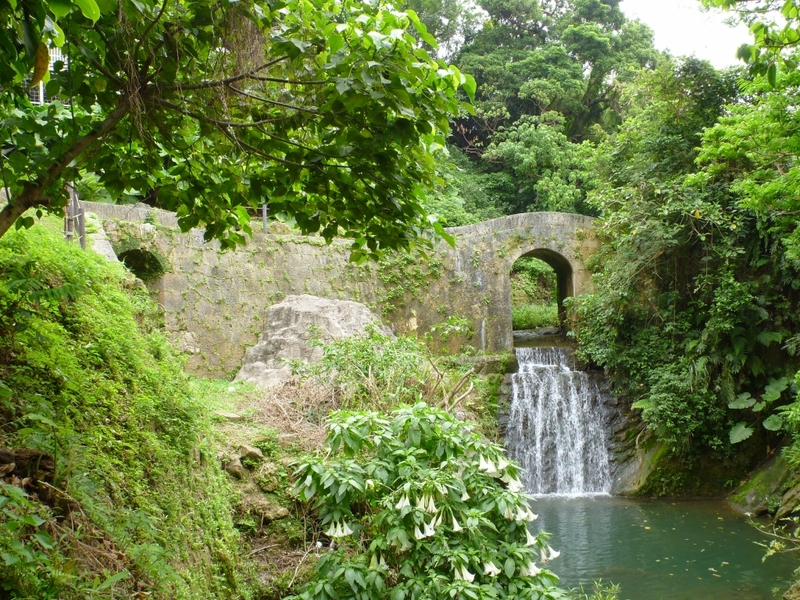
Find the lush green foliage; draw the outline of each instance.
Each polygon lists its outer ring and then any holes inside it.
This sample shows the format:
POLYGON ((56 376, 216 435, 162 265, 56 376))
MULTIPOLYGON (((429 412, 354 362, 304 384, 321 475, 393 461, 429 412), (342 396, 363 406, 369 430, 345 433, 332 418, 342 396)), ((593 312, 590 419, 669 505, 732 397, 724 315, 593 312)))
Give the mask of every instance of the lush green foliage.
POLYGON ((151 593, 153 598, 248 598, 247 570, 238 553, 239 538, 231 522, 231 491, 209 445, 201 440, 209 426, 198 404, 189 396, 185 375, 163 336, 153 326, 156 310, 145 289, 135 286, 122 267, 61 240, 57 222, 4 236, 0 250, 0 446, 41 450, 55 457, 55 470, 48 487, 41 483, 37 491, 3 484, 0 491, 0 588, 9 598, 82 598, 132 597, 139 592, 151 593))
MULTIPOLYGON (((460 196, 468 213, 476 195, 474 190, 490 192, 490 203, 478 202, 478 206, 494 206, 505 214, 541 210, 594 213, 594 208, 585 203, 585 193, 592 188, 592 174, 586 163, 593 144, 618 126, 623 109, 620 99, 620 86, 642 68, 652 68, 658 55, 653 47, 651 31, 638 22, 626 20, 616 0, 577 0, 573 1, 535 0, 521 3, 504 0, 487 0, 478 3, 487 14, 481 26, 464 33, 464 44, 453 57, 460 69, 473 74, 478 84, 474 115, 463 114, 453 127, 453 140, 473 163, 469 177, 457 177, 448 190, 451 198, 460 196), (459 185, 473 179, 473 185, 459 185)), ((458 224, 466 221, 459 215, 458 224)))
POLYGON ((450 146, 447 153, 437 153, 438 169, 441 179, 434 192, 428 199, 426 208, 441 219, 445 225, 454 227, 472 224, 510 214, 514 210, 503 201, 514 192, 515 185, 510 174, 503 172, 487 172, 456 147, 450 146))
POLYGON ((785 381, 800 324, 797 315, 797 263, 791 255, 797 220, 790 216, 796 195, 785 193, 792 178, 794 113, 784 109, 793 96, 794 83, 786 81, 787 88, 773 92, 765 82, 746 83, 740 96, 730 75, 716 73, 710 66, 688 60, 643 77, 642 87, 634 89, 635 108, 618 135, 609 140, 597 160, 601 183, 592 200, 602 211, 607 253, 600 260, 596 294, 578 303, 581 325, 578 335, 585 353, 612 373, 621 390, 629 394, 651 429, 675 450, 723 450, 749 436, 756 424, 763 433, 781 428, 781 419, 764 408, 782 406, 788 399, 785 381))
MULTIPOLYGON (((102 185, 114 200, 126 194, 177 212, 182 228, 205 224, 207 238, 219 238, 225 247, 241 242, 250 230, 250 210, 269 202, 271 212, 294 220, 303 232, 319 232, 328 240, 338 235, 354 238, 354 259, 376 254, 380 247, 405 248, 424 240, 422 232, 442 229, 428 219, 422 204, 435 172, 431 152, 444 145, 450 117, 460 110, 456 92, 461 85, 469 96, 475 89, 472 78, 431 58, 410 32, 436 45, 414 12, 400 13, 391 4, 346 0, 291 0, 277 4, 263 2, 155 1, 38 0, 0 3, 0 142, 5 148, 0 168, 12 202, 0 214, 0 234, 29 208, 59 212, 66 201, 65 181, 79 181, 86 176, 102 185), (50 104, 33 107, 28 98, 28 76, 42 48, 43 72, 50 104), (65 57, 47 70, 47 44, 58 46, 65 57)), ((28 215, 19 223, 29 225, 33 219, 28 215)))
POLYGON ((373 325, 368 328, 365 335, 338 339, 324 345, 317 339, 316 344, 324 347, 322 360, 310 364, 304 361, 290 361, 294 372, 305 377, 315 377, 336 387, 339 400, 348 408, 386 408, 405 402, 414 402, 421 397, 432 372, 424 357, 428 354, 423 344, 415 338, 388 335, 373 325))
POLYGON ((537 517, 530 510, 528 498, 520 492, 517 467, 505 460, 501 447, 487 443, 467 425, 440 411, 421 404, 395 410, 389 414, 340 412, 332 415, 328 439, 331 456, 307 461, 298 468, 298 491, 303 498, 315 502, 326 535, 337 547, 322 556, 316 566, 316 576, 298 597, 302 600, 336 598, 373 599, 434 598, 564 598, 554 586, 558 578, 535 565, 535 561, 555 556, 544 534, 531 535, 527 523, 537 517))
POLYGON ((512 304, 539 303, 553 303, 557 296, 557 278, 553 269, 546 263, 538 259, 529 257, 523 257, 515 262, 511 272, 512 284, 512 304))
MULTIPOLYGON (((322 359, 310 364, 304 360, 288 361, 294 372, 306 379, 313 378, 318 382, 332 386, 341 406, 351 409, 389 409, 400 404, 417 402, 424 399, 430 402, 439 402, 443 406, 463 400, 463 389, 471 377, 472 371, 464 372, 464 368, 454 370, 445 357, 433 355, 423 341, 415 337, 393 336, 372 325, 367 328, 365 334, 332 341, 324 345, 322 359)), ((441 342, 468 337, 472 324, 463 318, 453 317, 433 328, 429 338, 436 336, 441 342)), ((311 342, 323 345, 319 339, 311 342)))
POLYGON ((514 330, 522 330, 556 326, 559 324, 558 307, 556 304, 524 304, 522 305, 512 306, 512 325, 514 330))
POLYGON ((557 326, 559 322, 557 299, 557 280, 556 275, 552 268, 542 261, 534 258, 520 258, 512 267, 511 277, 512 323, 514 330, 525 329, 532 329, 551 326, 557 326))

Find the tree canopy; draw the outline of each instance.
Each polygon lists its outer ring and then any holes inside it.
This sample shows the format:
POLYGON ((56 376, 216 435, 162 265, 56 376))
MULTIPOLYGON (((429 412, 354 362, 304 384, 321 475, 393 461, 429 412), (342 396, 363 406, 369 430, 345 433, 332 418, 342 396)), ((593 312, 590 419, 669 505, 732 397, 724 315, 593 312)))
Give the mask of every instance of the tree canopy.
MULTIPOLYGON (((463 113, 453 126, 453 153, 466 153, 473 163, 462 178, 493 179, 493 209, 503 213, 548 210, 593 214, 595 210, 584 201, 591 183, 586 161, 592 145, 619 126, 624 108, 620 103, 621 86, 642 69, 653 69, 659 56, 652 43, 652 32, 640 22, 626 19, 617 0, 577 0, 569 2, 549 0, 485 0, 479 3, 485 14, 481 28, 464 31, 464 42, 453 58, 459 68, 476 76, 475 115, 463 113)), ((445 212, 449 220, 463 221, 458 212, 445 212)), ((469 193, 462 197, 465 206, 473 204, 469 193)), ((474 189, 475 185, 461 184, 461 188, 474 189)))
POLYGON ((474 80, 430 57, 416 39, 436 45, 415 13, 398 11, 392 4, 352 0, 225 1, 195 0, 35 0, 23 2, 1 0, 0 9, 0 107, 3 186, 11 201, 0 213, 0 235, 30 209, 58 212, 66 201, 65 183, 90 175, 115 199, 125 192, 177 212, 182 228, 206 225, 206 239, 219 238, 224 248, 243 241, 249 230, 249 210, 268 202, 271 213, 284 213, 304 232, 320 232, 327 240, 340 234, 354 239, 354 259, 378 254, 382 248, 407 248, 420 241, 432 226, 422 205, 426 190, 434 181, 433 151, 445 144, 450 118, 460 110, 459 87, 474 94, 474 80), (28 87, 43 78, 50 103, 35 105, 28 99, 28 87), (48 47, 59 47, 62 57, 48 65, 48 47))

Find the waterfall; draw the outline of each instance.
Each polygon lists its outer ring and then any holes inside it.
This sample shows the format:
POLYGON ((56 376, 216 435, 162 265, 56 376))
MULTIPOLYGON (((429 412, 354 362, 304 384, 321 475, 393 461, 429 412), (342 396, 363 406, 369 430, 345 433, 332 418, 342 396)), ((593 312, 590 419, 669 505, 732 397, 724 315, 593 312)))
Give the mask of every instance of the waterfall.
POLYGON ((534 494, 584 495, 608 493, 611 487, 609 450, 610 446, 610 434, 607 429, 609 411, 605 396, 598 387, 597 381, 586 372, 571 370, 570 362, 571 349, 558 347, 516 348, 520 371, 512 376, 512 397, 506 436, 506 445, 510 456, 524 468, 521 479, 527 491, 534 494))

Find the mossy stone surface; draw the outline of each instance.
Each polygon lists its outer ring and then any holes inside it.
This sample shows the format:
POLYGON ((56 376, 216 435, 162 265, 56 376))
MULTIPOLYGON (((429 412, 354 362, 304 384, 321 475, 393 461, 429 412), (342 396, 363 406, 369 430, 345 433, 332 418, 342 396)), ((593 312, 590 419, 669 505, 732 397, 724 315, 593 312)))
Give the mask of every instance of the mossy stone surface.
POLYGON ((730 506, 739 512, 757 515, 767 513, 775 501, 780 499, 780 493, 790 477, 790 468, 786 461, 780 456, 775 456, 758 468, 746 482, 742 484, 739 488, 729 499, 730 506))

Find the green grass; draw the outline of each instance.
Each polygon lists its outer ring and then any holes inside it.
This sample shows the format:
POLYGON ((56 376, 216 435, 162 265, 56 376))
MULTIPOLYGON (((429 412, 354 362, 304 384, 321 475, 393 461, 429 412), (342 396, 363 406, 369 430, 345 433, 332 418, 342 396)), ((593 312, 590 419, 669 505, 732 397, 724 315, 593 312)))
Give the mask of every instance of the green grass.
POLYGON ((558 326, 558 308, 556 304, 526 304, 512 307, 512 322, 514 330, 531 329, 553 326, 558 326))
POLYGON ((182 371, 182 363, 158 328, 158 311, 144 290, 131 285, 122 266, 63 241, 58 220, 44 220, 28 231, 9 232, 0 241, 0 447, 36 449, 55 457, 55 472, 48 479, 47 495, 14 485, 0 485, 0 598, 70 599, 131 598, 138 592, 148 592, 149 599, 226 600, 251 598, 250 571, 231 515, 236 496, 216 457, 209 413, 182 371))

